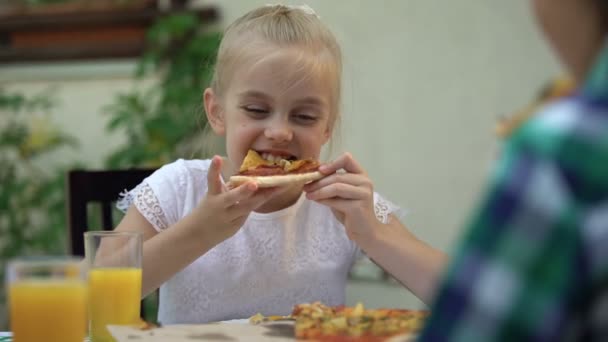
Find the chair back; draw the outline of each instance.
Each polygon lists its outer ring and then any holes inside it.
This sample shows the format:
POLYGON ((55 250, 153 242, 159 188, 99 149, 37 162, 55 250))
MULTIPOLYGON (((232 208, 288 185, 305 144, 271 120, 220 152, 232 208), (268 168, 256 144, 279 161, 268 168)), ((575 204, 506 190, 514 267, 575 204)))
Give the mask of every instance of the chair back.
POLYGON ((101 229, 106 230, 113 230, 112 207, 119 198, 119 194, 134 187, 155 171, 155 169, 127 169, 125 170, 101 170, 97 171, 83 170, 72 170, 67 173, 67 213, 68 221, 70 254, 77 256, 84 256, 84 234, 88 229, 88 204, 98 202, 101 206, 101 229))

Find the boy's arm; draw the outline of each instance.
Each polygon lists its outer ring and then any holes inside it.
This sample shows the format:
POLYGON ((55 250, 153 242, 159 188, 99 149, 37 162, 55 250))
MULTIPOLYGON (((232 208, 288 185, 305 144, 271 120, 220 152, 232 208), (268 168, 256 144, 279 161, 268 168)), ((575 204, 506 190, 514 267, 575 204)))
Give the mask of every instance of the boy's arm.
POLYGON ((486 198, 475 217, 446 275, 444 283, 439 289, 432 315, 421 337, 420 341, 512 341, 533 339, 548 340, 559 338, 564 326, 564 321, 570 312, 564 304, 576 292, 575 281, 580 278, 575 262, 581 258, 580 241, 577 231, 579 217, 578 206, 573 201, 563 175, 552 156, 521 143, 516 147, 508 146, 486 198))

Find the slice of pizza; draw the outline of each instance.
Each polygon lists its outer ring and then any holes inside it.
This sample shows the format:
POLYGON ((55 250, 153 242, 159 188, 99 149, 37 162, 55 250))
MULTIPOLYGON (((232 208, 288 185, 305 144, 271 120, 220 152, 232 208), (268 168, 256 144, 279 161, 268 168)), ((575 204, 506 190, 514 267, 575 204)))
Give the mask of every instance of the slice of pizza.
POLYGON ((249 181, 253 181, 257 183, 260 188, 281 186, 285 185, 304 184, 325 177, 318 170, 320 164, 317 160, 309 159, 297 160, 291 157, 269 157, 268 159, 262 158, 259 153, 253 150, 249 150, 240 167, 238 174, 230 177, 229 182, 230 186, 235 187, 249 181))
POLYGON ((406 338, 415 336, 422 327, 429 312, 421 310, 387 309, 367 309, 360 303, 353 307, 329 307, 319 302, 296 305, 292 313, 295 318, 295 336, 299 339, 306 339, 318 341, 354 341, 379 342, 387 341, 398 336, 406 338))

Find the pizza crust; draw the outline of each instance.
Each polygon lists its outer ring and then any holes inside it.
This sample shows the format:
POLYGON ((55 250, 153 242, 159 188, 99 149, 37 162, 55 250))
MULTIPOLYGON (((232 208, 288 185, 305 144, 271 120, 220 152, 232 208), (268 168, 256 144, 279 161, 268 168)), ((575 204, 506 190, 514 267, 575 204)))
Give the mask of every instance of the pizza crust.
POLYGON ((302 184, 308 183, 322 178, 325 176, 317 171, 312 172, 295 174, 278 175, 268 176, 246 176, 240 175, 230 176, 229 183, 232 187, 236 187, 244 183, 251 181, 256 182, 259 188, 267 188, 287 185, 302 184))

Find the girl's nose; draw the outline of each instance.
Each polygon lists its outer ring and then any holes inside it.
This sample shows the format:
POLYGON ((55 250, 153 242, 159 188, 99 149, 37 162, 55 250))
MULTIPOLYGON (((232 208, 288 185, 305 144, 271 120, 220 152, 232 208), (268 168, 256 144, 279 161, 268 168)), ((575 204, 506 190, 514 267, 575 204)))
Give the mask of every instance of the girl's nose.
POLYGON ((289 141, 293 138, 293 133, 289 126, 283 123, 279 124, 280 123, 275 123, 269 127, 265 129, 264 133, 267 138, 276 142, 282 142, 289 141))

